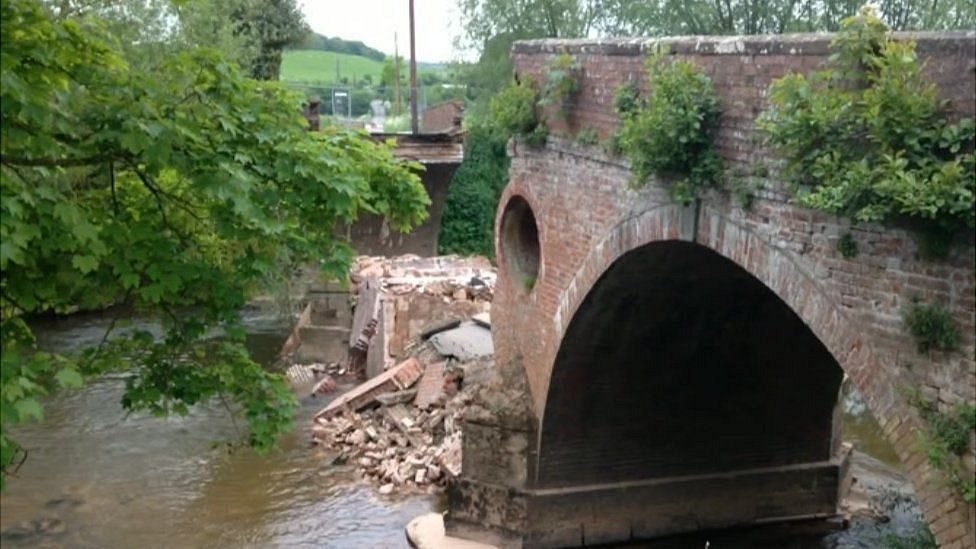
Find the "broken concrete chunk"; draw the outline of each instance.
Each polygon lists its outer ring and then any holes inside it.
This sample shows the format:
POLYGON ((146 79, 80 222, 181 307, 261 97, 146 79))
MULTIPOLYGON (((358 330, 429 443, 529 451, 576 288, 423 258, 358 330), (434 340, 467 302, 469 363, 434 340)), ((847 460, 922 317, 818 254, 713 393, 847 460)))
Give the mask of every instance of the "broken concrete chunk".
POLYGON ((444 373, 446 362, 442 361, 428 365, 417 387, 417 394, 413 404, 421 409, 426 409, 444 397, 444 373))
POLYGON ((421 339, 425 341, 435 335, 442 332, 456 328, 461 325, 461 320, 453 320, 439 324, 421 333, 421 339))
POLYGON ((465 322, 456 328, 439 333, 431 337, 430 341, 441 355, 447 357, 453 357, 462 362, 471 360, 486 356, 492 355, 494 351, 490 330, 473 322, 465 322))
POLYGON ((491 327, 490 312, 483 312, 473 316, 472 321, 481 326, 485 328, 490 329, 491 327))

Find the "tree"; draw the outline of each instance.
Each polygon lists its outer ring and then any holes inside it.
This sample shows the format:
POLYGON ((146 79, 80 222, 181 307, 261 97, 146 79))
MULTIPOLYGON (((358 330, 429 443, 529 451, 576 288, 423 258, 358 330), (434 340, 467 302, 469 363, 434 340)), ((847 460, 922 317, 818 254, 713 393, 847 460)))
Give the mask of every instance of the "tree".
POLYGON ((275 83, 252 81, 214 51, 192 48, 168 57, 150 70, 128 63, 98 21, 85 17, 56 20, 34 0, 0 0, 0 66, 0 237, 0 413, 0 463, 5 473, 20 449, 7 433, 9 424, 43 418, 42 397, 60 388, 78 387, 84 378, 111 369, 130 369, 136 374, 127 384, 123 406, 158 413, 185 413, 191 405, 210 398, 231 399, 250 424, 249 444, 267 450, 289 426, 295 401, 281 376, 266 371, 249 359, 241 344, 243 334, 237 313, 251 290, 275 278, 288 277, 294 266, 313 261, 335 277, 343 275, 353 252, 347 242, 335 236, 335 226, 368 211, 386 216, 393 227, 405 230, 424 220, 429 200, 412 166, 395 160, 391 150, 356 133, 334 128, 310 134, 300 113, 301 98, 275 83), (91 309, 122 302, 159 316, 167 332, 159 339, 145 332, 105 338, 103 344, 78 356, 60 356, 39 351, 26 320, 33 314, 91 309))
POLYGON ((453 178, 448 194, 438 242, 439 252, 445 254, 477 254, 489 257, 494 257, 494 244, 493 240, 495 211, 502 191, 507 181, 509 162, 506 152, 506 145, 509 135, 491 124, 477 124, 469 128, 465 142, 464 159, 453 178))
MULTIPOLYGON (((863 0, 667 0, 638 1, 632 0, 607 0, 597 25, 601 33, 611 35, 676 36, 680 35, 749 34, 796 32, 837 31, 843 19, 858 9, 863 0)), ((934 0, 910 2, 903 0, 882 0, 876 4, 882 17, 894 30, 972 28, 976 23, 976 11, 969 0, 934 0)))
POLYGON ((257 45, 257 54, 250 64, 251 77, 261 80, 275 80, 279 78, 282 53, 287 46, 302 42, 310 31, 295 0, 244 0, 234 14, 237 32, 247 37, 257 45))
POLYGON ((489 39, 500 34, 508 34, 524 38, 558 37, 562 38, 587 37, 600 17, 602 9, 600 0, 458 0, 464 33, 459 39, 459 46, 480 47, 489 39))
POLYGON ((162 57, 201 46, 217 49, 227 58, 248 69, 252 77, 265 80, 277 80, 280 71, 281 55, 285 48, 305 41, 310 32, 295 0, 196 0, 192 2, 168 0, 47 0, 42 3, 51 17, 57 20, 98 19, 102 21, 108 33, 117 39, 127 61, 138 65, 151 64, 162 57))
MULTIPOLYGON (((842 19, 857 10, 864 0, 514 0, 458 0, 464 32, 459 44, 469 47, 481 47, 489 38, 508 33, 524 38, 556 37, 561 38, 586 37, 592 33, 622 36, 662 36, 837 31, 842 19)), ((876 3, 883 20, 894 30, 928 30, 973 28, 976 24, 976 13, 970 0, 881 0, 876 3)))

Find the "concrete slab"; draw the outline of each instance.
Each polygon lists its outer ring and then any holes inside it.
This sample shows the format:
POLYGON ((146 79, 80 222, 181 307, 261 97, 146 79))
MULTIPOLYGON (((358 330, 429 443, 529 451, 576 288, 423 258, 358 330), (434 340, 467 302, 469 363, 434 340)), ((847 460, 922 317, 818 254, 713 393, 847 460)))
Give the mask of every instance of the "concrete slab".
POLYGON ((497 546, 446 536, 443 520, 443 515, 439 513, 428 513, 412 520, 406 527, 406 536, 410 545, 416 549, 497 549, 497 546))
POLYGON ((430 341, 441 355, 447 357, 453 357, 462 362, 492 355, 494 351, 492 338, 490 330, 474 322, 464 322, 457 328, 439 333, 431 337, 430 341))
POLYGON ((490 330, 491 324, 490 312, 483 312, 473 316, 472 320, 479 325, 490 330))

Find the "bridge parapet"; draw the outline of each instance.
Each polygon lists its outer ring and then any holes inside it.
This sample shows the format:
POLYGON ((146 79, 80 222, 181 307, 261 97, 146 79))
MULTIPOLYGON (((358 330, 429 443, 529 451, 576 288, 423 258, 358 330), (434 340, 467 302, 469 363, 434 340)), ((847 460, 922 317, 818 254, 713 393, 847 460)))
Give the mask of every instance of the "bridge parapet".
MULTIPOLYGON (((931 466, 916 440, 923 425, 902 392, 912 386, 947 409, 959 402, 976 402, 976 288, 973 240, 945 260, 924 260, 909 228, 862 224, 851 228, 849 221, 791 204, 791 194, 777 178, 777 160, 763 145, 753 120, 765 107, 765 94, 771 81, 792 71, 810 72, 825 62, 829 35, 589 41, 546 40, 515 43, 513 54, 518 78, 543 80, 546 67, 560 53, 574 54, 582 68, 581 88, 562 116, 548 116, 552 138, 539 149, 514 140, 509 183, 502 196, 496 221, 496 248, 501 268, 492 311, 496 361, 516 377, 524 375, 533 429, 516 433, 536 440, 511 455, 525 461, 525 482, 513 487, 479 480, 477 455, 468 458, 447 519, 448 529, 470 535, 481 511, 496 503, 494 533, 515 544, 536 545, 582 538, 606 541, 674 533, 707 524, 716 526, 785 519, 786 503, 743 505, 738 516, 721 505, 738 492, 723 492, 708 475, 774 473, 769 490, 834 482, 835 490, 802 492, 820 503, 790 509, 795 514, 826 514, 842 491, 843 457, 837 434, 836 387, 840 370, 856 385, 905 465, 936 538, 946 547, 974 547, 976 507, 964 503, 931 466), (724 108, 717 143, 724 159, 733 166, 767 165, 770 169, 755 203, 745 211, 725 191, 713 191, 692 207, 673 203, 665 187, 654 181, 635 191, 625 160, 571 140, 578 131, 592 127, 604 139, 617 128, 612 106, 615 89, 627 81, 646 87, 644 61, 656 43, 668 44, 671 54, 694 61, 712 77, 724 108), (902 325, 902 311, 912 296, 945 304, 964 336, 959 352, 919 354, 902 325), (654 488, 669 471, 706 480, 688 489, 701 497, 693 507, 654 507, 669 518, 641 519, 641 502, 654 502, 654 488), (749 425, 736 425, 734 411, 746 407, 761 424, 768 415, 783 417, 760 425, 782 441, 764 442, 749 425), (690 341, 692 348, 656 346, 658 336, 675 323, 653 324, 662 317, 686 324, 667 338, 690 341), (666 421, 685 422, 685 430, 708 432, 718 443, 705 444, 668 427, 666 421), (838 239, 851 231, 861 253, 846 259, 837 249, 838 239), (661 288, 660 295, 711 295, 711 300, 664 301, 645 288, 661 288), (701 366, 701 377, 659 377, 673 361, 682 373, 701 366), (682 467, 716 447, 726 459, 682 467), (717 404, 703 407, 670 395, 683 391, 717 404), (595 491, 592 474, 602 466, 611 485, 595 491), (789 398, 764 408, 751 405, 779 391, 789 398), (754 391, 720 391, 742 379, 760 387, 754 391), (734 316, 744 295, 758 308, 748 315, 734 316), (589 497, 558 499, 584 485, 590 486, 589 497), (801 455, 777 450, 805 443, 810 450, 801 455), (813 466, 806 481, 796 476, 803 463, 813 466), (728 420, 728 437, 709 425, 728 420), (622 497, 619 517, 605 505, 622 497), (749 371, 746 364, 764 365, 766 375, 749 371), (708 327, 723 323, 739 336, 708 327), (667 455, 652 450, 654 445, 676 449, 667 455), (682 273, 665 270, 668 263, 682 265, 682 273), (602 443, 604 463, 592 463, 602 443), (589 415, 607 417, 604 423, 589 422, 589 415), (687 321, 672 313, 688 309, 687 321), (655 388, 670 383, 669 391, 654 393, 655 388), (691 279, 706 286, 682 286, 691 279), (652 414, 671 409, 674 417, 652 414), (627 444, 635 436, 646 444, 627 444), (656 408, 651 399, 672 407, 656 408), (728 286, 740 293, 721 293, 728 286)), ((898 35, 916 41, 928 75, 961 116, 971 116, 976 108, 976 32, 898 35)), ((972 447, 965 461, 974 469, 972 447)))

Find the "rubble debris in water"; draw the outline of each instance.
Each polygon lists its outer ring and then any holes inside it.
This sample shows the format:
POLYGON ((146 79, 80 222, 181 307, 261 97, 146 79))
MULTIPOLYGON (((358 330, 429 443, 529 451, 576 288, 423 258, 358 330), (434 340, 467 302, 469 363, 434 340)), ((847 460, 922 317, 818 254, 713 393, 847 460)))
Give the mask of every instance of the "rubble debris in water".
POLYGON ((346 372, 345 368, 335 361, 327 364, 319 363, 314 363, 306 365, 300 364, 295 364, 288 368, 285 375, 294 390, 299 393, 304 393, 311 386, 310 393, 313 395, 333 392, 336 388, 335 376, 343 376, 346 372))
MULTIPOLYGON (((353 309, 347 320, 351 325, 344 344, 349 353, 343 365, 293 366, 287 375, 294 385, 312 386, 327 392, 335 387, 334 378, 345 373, 353 377, 364 374, 367 380, 332 401, 314 416, 311 430, 314 442, 328 450, 330 464, 346 463, 375 485, 382 495, 407 490, 440 491, 451 478, 460 474, 462 465, 462 416, 470 406, 478 385, 489 377, 493 366, 489 311, 496 277, 494 268, 486 258, 400 256, 395 258, 358 257, 350 275, 353 309)), ((314 320, 316 308, 310 306, 304 317, 314 320)), ((317 341, 301 339, 299 346, 317 341)))
POLYGON ((327 406, 315 415, 315 419, 332 417, 347 409, 356 411, 361 410, 374 402, 379 395, 409 388, 419 379, 424 369, 416 358, 409 358, 393 368, 365 382, 334 400, 327 406))
POLYGON ((326 375, 312 388, 312 396, 331 393, 336 391, 337 386, 336 382, 330 375, 326 375))
POLYGON ((405 364, 417 365, 416 377, 425 379, 425 387, 401 388, 389 383, 380 384, 385 391, 382 395, 375 394, 375 378, 365 382, 336 400, 352 395, 347 403, 328 407, 329 412, 317 414, 312 430, 313 438, 316 443, 337 452, 341 459, 356 468, 364 478, 377 486, 382 495, 406 490, 437 491, 443 489, 449 479, 460 474, 462 463, 462 447, 461 418, 470 405, 475 386, 463 384, 461 368, 437 354, 429 343, 417 348, 414 356, 384 375, 397 371, 405 364), (462 389, 449 399, 443 390, 435 391, 429 388, 460 384, 462 389), (428 405, 423 409, 416 405, 418 399, 428 405))

